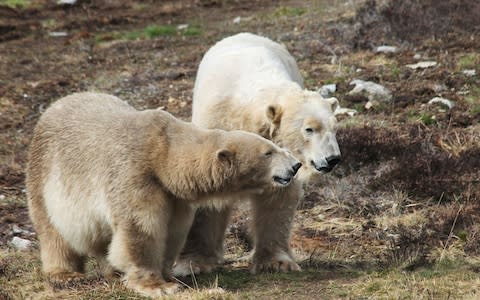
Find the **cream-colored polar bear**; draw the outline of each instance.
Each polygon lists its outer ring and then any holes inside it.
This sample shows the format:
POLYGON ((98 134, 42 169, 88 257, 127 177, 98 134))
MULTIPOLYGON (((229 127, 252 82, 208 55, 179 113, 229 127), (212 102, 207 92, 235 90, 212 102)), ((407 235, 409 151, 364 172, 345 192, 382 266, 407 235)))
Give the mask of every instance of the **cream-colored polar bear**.
MULTIPOLYGON (((304 89, 301 76, 295 61, 284 47, 266 38, 247 33, 242 33, 223 39, 207 51, 200 64, 194 88, 192 123, 205 128, 240 129, 256 133, 291 151, 305 165, 299 173, 304 182, 312 175, 317 175, 328 172, 340 161, 340 153, 336 138, 336 120, 334 114, 338 101, 334 98, 323 99, 318 93, 304 89)), ((253 230, 255 245, 252 272, 264 270, 296 270, 300 269, 294 260, 289 245, 290 232, 295 210, 302 193, 301 184, 295 184, 275 195, 264 194, 266 202, 252 202, 253 210, 253 230)), ((231 207, 227 207, 220 211, 206 209, 198 211, 183 253, 183 258, 177 269, 179 274, 184 273, 185 266, 190 264, 195 266, 195 271, 208 271, 223 260, 223 237, 231 207)))
POLYGON ((95 93, 80 93, 65 97, 54 103, 41 117, 36 127, 30 148, 26 182, 30 215, 39 237, 43 270, 56 280, 62 280, 82 271, 86 255, 106 258, 111 267, 124 273, 127 286, 149 296, 159 296, 177 289, 177 284, 170 282, 172 265, 183 246, 197 206, 210 206, 220 207, 235 198, 267 192, 274 193, 290 183, 301 165, 291 154, 267 140, 249 132, 200 129, 193 125, 176 119, 168 113, 160 110, 137 111, 115 96, 95 93))

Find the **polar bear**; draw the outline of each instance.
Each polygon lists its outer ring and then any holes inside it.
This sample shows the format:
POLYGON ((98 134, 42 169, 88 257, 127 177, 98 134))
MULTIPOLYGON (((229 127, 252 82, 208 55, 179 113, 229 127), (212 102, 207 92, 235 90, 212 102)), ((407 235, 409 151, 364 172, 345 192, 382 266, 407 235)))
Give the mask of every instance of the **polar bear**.
MULTIPOLYGON (((299 177, 303 183, 310 178, 330 171, 340 160, 340 151, 336 139, 336 119, 334 113, 339 103, 336 98, 323 99, 318 93, 304 89, 301 75, 294 59, 284 47, 266 38, 248 33, 241 33, 224 39, 209 49, 200 63, 194 89, 192 123, 205 128, 218 128, 228 130, 239 129, 252 132, 271 140, 278 145, 289 149, 303 164, 299 177)), ((262 202, 252 202, 254 246, 252 272, 266 270, 275 271, 301 270, 293 258, 289 244, 291 226, 297 204, 303 193, 301 184, 293 184, 276 195, 277 199, 268 199, 262 202)), ((194 265, 194 271, 210 271, 223 260, 223 240, 231 205, 219 211, 207 209, 199 210, 197 214, 176 272, 182 274, 185 265, 194 265)))
POLYGON ((26 181, 29 212, 39 238, 43 270, 55 280, 62 280, 82 272, 85 256, 104 258, 113 269, 124 273, 127 286, 147 296, 157 296, 174 292, 178 287, 176 283, 166 281, 172 279, 172 266, 183 246, 197 207, 208 206, 221 207, 228 201, 264 193, 274 193, 291 184, 301 164, 288 152, 270 141, 248 132, 198 128, 189 123, 178 120, 168 113, 160 110, 137 111, 119 98, 100 93, 78 93, 63 98, 53 104, 41 117, 35 129, 30 147, 26 181))

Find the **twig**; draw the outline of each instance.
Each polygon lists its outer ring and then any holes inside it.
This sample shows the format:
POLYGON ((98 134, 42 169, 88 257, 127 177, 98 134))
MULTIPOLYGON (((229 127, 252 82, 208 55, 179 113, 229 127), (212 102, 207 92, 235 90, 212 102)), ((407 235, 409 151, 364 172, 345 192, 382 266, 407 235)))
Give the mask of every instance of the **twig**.
POLYGON ((442 260, 444 256, 444 254, 451 238, 453 235, 453 231, 460 213, 460 212, 463 208, 463 203, 458 210, 449 233, 447 240, 443 248, 440 258, 440 260, 442 260))

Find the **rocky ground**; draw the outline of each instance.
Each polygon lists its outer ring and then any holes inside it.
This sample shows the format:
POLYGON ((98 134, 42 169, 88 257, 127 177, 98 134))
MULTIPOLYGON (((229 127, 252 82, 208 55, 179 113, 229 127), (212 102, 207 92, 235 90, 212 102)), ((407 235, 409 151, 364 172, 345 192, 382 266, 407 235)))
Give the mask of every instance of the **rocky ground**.
POLYGON ((24 175, 26 151, 37 118, 52 101, 73 92, 91 90, 106 92, 123 98, 139 109, 162 107, 186 121, 190 118, 192 89, 198 64, 206 50, 220 38, 242 31, 258 33, 285 44, 298 62, 308 88, 322 91, 338 98, 342 106, 358 111, 354 116, 342 115, 337 135, 343 156, 342 164, 331 174, 309 185, 296 217, 292 245, 305 272, 297 274, 266 274, 253 277, 246 270, 246 263, 238 260, 252 248, 248 232, 248 207, 239 207, 227 232, 228 265, 218 273, 183 279, 190 287, 179 298, 289 298, 318 299, 319 292, 327 298, 363 299, 370 298, 408 298, 425 299, 478 297, 480 228, 480 39, 480 4, 473 0, 449 1, 342 1, 338 0, 280 1, 191 0, 173 1, 79 1, 74 5, 60 5, 53 1, 0 0, 0 299, 47 298, 130 299, 139 297, 121 288, 118 280, 107 280, 98 273, 95 261, 90 261, 86 280, 65 286, 46 283, 41 273, 36 238, 26 210, 24 175))

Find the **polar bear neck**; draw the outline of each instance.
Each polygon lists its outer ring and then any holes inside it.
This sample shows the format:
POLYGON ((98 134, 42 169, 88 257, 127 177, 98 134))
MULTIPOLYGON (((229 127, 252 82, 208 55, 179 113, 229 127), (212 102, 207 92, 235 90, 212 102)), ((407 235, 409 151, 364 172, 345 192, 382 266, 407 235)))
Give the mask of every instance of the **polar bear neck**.
POLYGON ((169 122, 163 126, 157 126, 159 131, 154 134, 167 137, 160 143, 156 139, 151 139, 155 143, 147 146, 148 148, 157 150, 151 152, 150 159, 153 172, 162 188, 174 196, 185 200, 194 201, 203 195, 208 194, 222 193, 228 187, 232 186, 232 182, 235 177, 235 169, 223 167, 216 157, 216 152, 219 148, 220 138, 214 130, 207 130, 201 129, 189 123, 181 121, 169 122), (178 139, 181 135, 182 139, 178 139))

